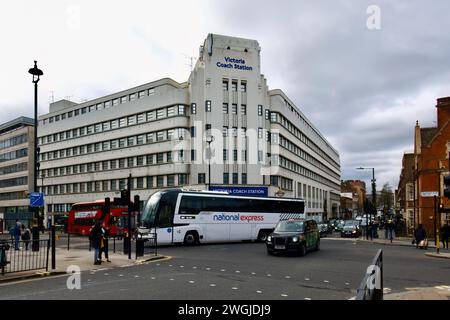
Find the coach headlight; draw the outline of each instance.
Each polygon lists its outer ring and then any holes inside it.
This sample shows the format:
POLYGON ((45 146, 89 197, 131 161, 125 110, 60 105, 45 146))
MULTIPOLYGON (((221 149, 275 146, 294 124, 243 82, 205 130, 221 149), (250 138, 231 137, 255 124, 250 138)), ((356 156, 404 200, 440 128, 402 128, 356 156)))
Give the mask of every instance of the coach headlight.
POLYGON ((292 238, 292 242, 296 243, 297 242, 299 241, 299 237, 297 236, 295 236, 292 238))
POLYGON ((272 237, 270 236, 267 237, 267 242, 271 243, 270 242, 272 241, 272 237))

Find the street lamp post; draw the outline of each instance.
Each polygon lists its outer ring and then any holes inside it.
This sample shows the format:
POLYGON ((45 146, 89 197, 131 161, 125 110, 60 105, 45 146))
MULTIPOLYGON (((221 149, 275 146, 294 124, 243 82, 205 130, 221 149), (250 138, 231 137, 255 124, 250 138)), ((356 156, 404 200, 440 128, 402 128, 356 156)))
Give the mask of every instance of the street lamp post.
MULTIPOLYGON (((372 170, 372 198, 373 210, 375 211, 374 214, 376 216, 377 209, 376 202, 376 187, 375 170, 374 168, 370 168, 360 167, 356 169, 359 170, 372 170)), ((366 239, 368 239, 369 238, 368 233, 369 226, 368 223, 368 216, 366 212, 366 239)))
MULTIPOLYGON (((34 67, 30 68, 28 72, 32 75, 32 81, 34 84, 34 148, 33 152, 34 157, 33 176, 33 192, 37 192, 37 175, 38 161, 37 157, 38 153, 38 145, 37 147, 38 140, 37 136, 38 118, 38 83, 43 73, 44 72, 37 67, 37 61, 34 61, 34 67)), ((33 227, 32 230, 33 240, 39 240, 39 231, 37 226, 39 211, 39 207, 34 207, 33 227)), ((38 250, 39 242, 37 241, 33 241, 33 251, 38 250), (35 245, 35 244, 37 244, 37 249, 35 245)))
POLYGON ((212 154, 210 144, 214 141, 214 137, 210 135, 208 137, 207 135, 206 141, 208 144, 209 157, 208 158, 208 190, 210 190, 211 184, 211 160, 212 154))

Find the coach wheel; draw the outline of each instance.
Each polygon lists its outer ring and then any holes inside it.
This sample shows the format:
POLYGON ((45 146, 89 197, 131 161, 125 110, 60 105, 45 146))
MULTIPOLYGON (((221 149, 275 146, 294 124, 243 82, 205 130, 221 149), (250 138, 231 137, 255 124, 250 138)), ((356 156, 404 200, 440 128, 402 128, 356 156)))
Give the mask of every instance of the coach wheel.
POLYGON ((269 232, 266 230, 261 230, 258 235, 258 241, 262 242, 266 242, 267 240, 267 239, 269 232))
POLYGON ((184 238, 184 244, 187 245, 194 245, 198 243, 198 236, 196 232, 192 232, 192 231, 186 234, 184 238))

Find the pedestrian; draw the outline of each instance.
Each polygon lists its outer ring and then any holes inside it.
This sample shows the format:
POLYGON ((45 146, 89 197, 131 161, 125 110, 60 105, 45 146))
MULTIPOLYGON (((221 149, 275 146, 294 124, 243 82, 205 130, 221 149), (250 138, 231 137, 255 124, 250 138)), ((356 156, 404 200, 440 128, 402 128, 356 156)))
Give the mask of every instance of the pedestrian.
POLYGON ((91 243, 91 245, 94 249, 94 265, 99 265, 101 264, 101 260, 99 260, 99 257, 102 240, 102 235, 101 226, 99 222, 96 222, 94 226, 90 229, 89 239, 91 243))
POLYGON ((376 221, 374 221, 373 220, 372 225, 371 236, 373 241, 373 238, 378 238, 377 234, 378 232, 378 225, 376 221))
POLYGON ((101 248, 99 252, 99 260, 102 261, 102 253, 104 253, 105 257, 107 262, 112 262, 109 260, 108 247, 108 242, 110 234, 110 230, 109 227, 104 224, 103 223, 102 230, 102 243, 101 248))
POLYGON ((450 231, 450 227, 447 221, 446 223, 441 229, 442 243, 443 241, 443 248, 449 249, 449 245, 450 231))
POLYGON ((21 238, 23 242, 24 240, 25 247, 26 252, 28 250, 29 242, 30 244, 31 234, 30 229, 27 228, 26 229, 24 224, 22 224, 21 227, 21 238))
POLYGON ((393 220, 389 219, 386 226, 388 237, 391 243, 393 242, 393 240, 395 232, 395 225, 393 221, 393 220))
POLYGON ((19 244, 21 235, 21 228, 22 224, 20 223, 18 219, 16 219, 16 222, 14 228, 14 233, 13 231, 15 242, 15 250, 20 250, 19 244))
POLYGON ((415 230, 414 235, 415 240, 416 248, 418 248, 422 240, 424 240, 427 238, 426 231, 423 227, 423 225, 421 224, 419 224, 417 229, 415 230))

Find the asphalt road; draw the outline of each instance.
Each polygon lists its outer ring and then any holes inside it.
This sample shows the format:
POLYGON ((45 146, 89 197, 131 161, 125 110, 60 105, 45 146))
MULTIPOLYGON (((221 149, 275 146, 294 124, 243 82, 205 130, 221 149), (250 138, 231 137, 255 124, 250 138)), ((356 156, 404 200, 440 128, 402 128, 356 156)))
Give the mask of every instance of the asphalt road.
POLYGON ((384 260, 384 287, 391 292, 399 292, 411 287, 426 287, 450 284, 448 260, 425 257, 423 251, 410 247, 393 246, 326 238, 322 240, 320 252, 310 252, 306 257, 288 256, 268 256, 263 243, 244 243, 205 245, 194 247, 166 247, 160 249, 160 253, 169 256, 167 260, 120 268, 99 270, 95 272, 81 272, 81 290, 68 290, 66 284, 67 276, 40 279, 5 285, 0 285, 0 299, 132 299, 205 300, 222 299, 258 300, 295 299, 348 299, 354 296, 368 266, 379 248, 383 248, 384 260))

